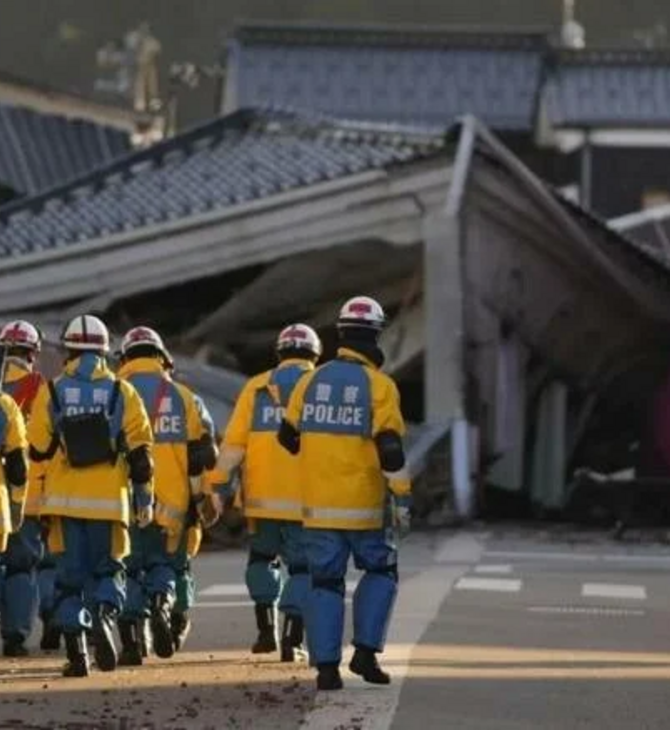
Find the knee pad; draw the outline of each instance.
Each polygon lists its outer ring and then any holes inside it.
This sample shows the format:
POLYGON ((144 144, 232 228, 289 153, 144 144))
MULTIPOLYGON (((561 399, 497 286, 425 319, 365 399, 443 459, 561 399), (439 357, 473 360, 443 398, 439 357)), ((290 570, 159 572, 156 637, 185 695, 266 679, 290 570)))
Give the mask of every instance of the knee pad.
POLYGON ((320 588, 324 590, 339 594, 339 595, 344 596, 346 591, 345 580, 342 578, 320 578, 312 576, 312 588, 316 589, 320 588))

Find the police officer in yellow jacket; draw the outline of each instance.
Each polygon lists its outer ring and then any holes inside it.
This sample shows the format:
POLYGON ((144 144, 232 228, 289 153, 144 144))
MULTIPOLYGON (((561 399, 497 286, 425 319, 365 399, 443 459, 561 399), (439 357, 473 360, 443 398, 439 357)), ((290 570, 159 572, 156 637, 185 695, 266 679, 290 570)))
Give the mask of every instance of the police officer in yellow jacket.
POLYGON ((172 366, 171 358, 159 334, 150 328, 142 326, 129 330, 122 339, 120 377, 128 381, 136 388, 143 400, 151 422, 154 436, 155 488, 156 499, 155 523, 145 530, 132 530, 132 551, 128 562, 128 600, 119 626, 123 647, 121 662, 128 665, 142 664, 142 621, 149 614, 153 649, 160 658, 169 658, 183 641, 188 621, 186 612, 193 601, 188 589, 192 584, 184 574, 188 569, 189 554, 197 552, 198 545, 189 544, 189 538, 200 530, 193 515, 192 503, 201 495, 192 493, 204 470, 215 466, 217 453, 212 437, 203 421, 201 408, 192 392, 185 385, 173 381, 169 373, 172 366), (186 580, 188 594, 178 602, 177 590, 186 580))
POLYGON ((108 368, 104 357, 109 349, 109 334, 103 322, 93 315, 80 315, 70 321, 62 333, 62 343, 66 351, 65 367, 61 375, 41 388, 34 404, 28 428, 31 458, 46 465, 42 515, 49 517, 49 547, 58 554, 57 563, 55 622, 64 633, 68 658, 64 676, 85 676, 90 672, 85 630, 93 630, 95 662, 101 671, 113 671, 117 666, 117 656, 113 633, 115 622, 125 600, 125 581, 123 559, 129 552, 128 530, 131 500, 138 525, 145 527, 153 520, 153 464, 151 456, 152 434, 148 417, 140 396, 130 384, 116 378, 108 368))
MULTIPOLYGON (((43 621, 44 630, 40 646, 44 649, 59 649, 60 638, 50 622, 54 596, 53 586, 55 574, 52 556, 46 554, 39 514, 41 501, 43 475, 38 464, 30 462, 24 521, 19 531, 10 536, 6 552, 2 559, 5 570, 5 578, 0 609, 0 623, 2 627, 3 654, 12 658, 28 655, 25 643, 32 631, 39 604, 39 614, 43 621)), ((5 350, 5 364, 3 388, 17 403, 27 422, 34 399, 43 381, 42 377, 35 369, 36 359, 41 349, 42 336, 37 327, 23 319, 6 323, 0 332, 0 345, 5 350)))
POLYGON ((340 344, 336 358, 300 380, 291 397, 279 434, 280 443, 292 454, 299 454, 305 540, 311 583, 305 616, 310 659, 318 667, 317 689, 334 690, 343 687, 339 672, 344 615, 345 578, 349 556, 353 553, 355 567, 364 572, 353 597, 354 653, 350 670, 375 684, 387 684, 391 679, 377 664, 376 653, 383 651, 386 632, 397 590, 397 551, 384 525, 390 489, 397 499, 396 514, 406 523, 409 516, 410 482, 405 467, 402 439, 405 430, 396 386, 390 378, 379 371, 384 357, 376 342, 385 320, 381 305, 368 297, 357 297, 344 304, 338 322, 340 344))
POLYGON ((27 443, 25 421, 16 403, 10 395, 0 392, 0 464, 2 468, 0 472, 0 553, 4 553, 7 547, 9 537, 19 531, 23 522, 26 494, 28 468, 27 463, 27 443))
POLYGON ((224 436, 219 463, 222 472, 226 472, 243 461, 242 502, 245 515, 248 519, 251 536, 246 578, 247 587, 255 605, 258 637, 252 648, 252 653, 269 653, 277 650, 276 611, 279 598, 279 609, 285 616, 281 644, 281 661, 292 661, 302 655, 303 631, 303 607, 308 587, 307 566, 302 538, 299 464, 276 442, 276 433, 290 395, 301 377, 312 370, 321 353, 321 342, 313 329, 303 324, 293 324, 279 334, 276 347, 280 365, 249 380, 240 394, 224 436), (289 578, 282 590, 279 556, 286 562, 289 578))

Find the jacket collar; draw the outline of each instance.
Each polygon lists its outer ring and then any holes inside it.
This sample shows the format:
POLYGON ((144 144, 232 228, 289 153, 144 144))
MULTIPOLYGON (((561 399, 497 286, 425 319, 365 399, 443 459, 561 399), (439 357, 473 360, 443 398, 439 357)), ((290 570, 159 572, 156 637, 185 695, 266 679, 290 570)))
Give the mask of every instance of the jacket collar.
POLYGON ((89 352, 85 352, 80 356, 67 362, 64 369, 64 374, 75 379, 86 380, 96 380, 109 377, 113 374, 108 367, 105 359, 95 353, 89 352))
POLYGON ((343 359, 354 360, 372 368, 376 370, 379 369, 373 361, 358 351, 345 347, 340 347, 337 351, 337 357, 343 359))
POLYGON ((118 372, 119 377, 125 378, 138 373, 150 373, 160 375, 169 379, 169 375, 163 367, 157 358, 137 358, 127 362, 121 366, 118 372))
POLYGON ((289 358, 278 363, 275 369, 278 370, 292 366, 300 366, 304 368, 310 370, 314 370, 315 366, 313 362, 307 359, 301 358, 289 358))
POLYGON ((4 378, 6 383, 11 383, 21 379, 33 372, 33 367, 23 359, 15 357, 7 357, 6 360, 7 367, 4 378))

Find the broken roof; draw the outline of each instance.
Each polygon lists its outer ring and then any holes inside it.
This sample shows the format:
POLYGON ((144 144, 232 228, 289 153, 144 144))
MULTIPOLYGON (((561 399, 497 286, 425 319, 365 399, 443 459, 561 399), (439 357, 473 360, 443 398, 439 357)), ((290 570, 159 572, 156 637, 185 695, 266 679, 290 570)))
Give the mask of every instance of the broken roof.
POLYGON ((255 23, 238 26, 229 47, 226 99, 226 110, 268 103, 285 107, 311 109, 345 118, 439 127, 445 127, 464 114, 472 113, 497 130, 530 131, 534 125, 537 96, 540 86, 544 56, 548 48, 546 31, 484 31, 477 29, 400 26, 349 26, 302 24, 255 23))
POLYGON ((0 256, 15 256, 76 245, 169 222, 176 222, 298 189, 428 157, 441 150, 441 139, 424 131, 338 122, 323 118, 271 111, 242 110, 227 117, 218 119, 145 150, 128 155, 69 184, 32 198, 0 209, 0 256))

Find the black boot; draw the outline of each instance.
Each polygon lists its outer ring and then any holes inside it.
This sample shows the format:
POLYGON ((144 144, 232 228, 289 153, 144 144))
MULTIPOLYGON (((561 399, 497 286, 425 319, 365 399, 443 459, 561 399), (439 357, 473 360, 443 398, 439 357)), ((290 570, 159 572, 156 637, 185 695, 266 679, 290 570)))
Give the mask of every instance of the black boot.
POLYGON ((112 671, 117 667, 118 659, 114 638, 114 627, 116 620, 117 611, 114 607, 106 603, 102 603, 97 608, 94 614, 93 621, 94 656, 97 667, 104 672, 112 671))
POLYGON ((82 632, 77 634, 65 633, 64 635, 68 662, 63 671, 63 676, 68 677, 85 677, 89 675, 90 671, 89 660, 86 643, 86 635, 82 632))
POLYGON ((42 634, 40 642, 40 648, 44 651, 57 651, 60 649, 61 639, 61 632, 59 628, 55 626, 51 614, 45 613, 42 617, 42 634))
POLYGON ((255 611, 257 626, 259 633, 256 641, 253 645, 251 650, 254 654, 275 652, 278 648, 276 618, 276 607, 272 604, 256 604, 255 611))
POLYGON ((142 665, 142 650, 140 636, 140 621, 126 620, 119 620, 118 625, 121 642, 122 646, 118 661, 119 666, 138 666, 142 665))
POLYGON ((167 595, 163 594, 157 594, 152 597, 151 614, 151 628, 153 639, 154 650, 157 656, 161 658, 169 658, 173 656, 175 649, 172 635, 171 620, 171 602, 167 595))
POLYGON ((351 672, 360 676, 368 683, 384 685, 389 684, 391 680, 390 675, 382 670, 379 665, 374 650, 364 647, 356 647, 355 651, 349 666, 351 672))
POLYGON ((302 618, 297 616, 290 616, 286 615, 284 619, 281 642, 281 662, 288 662, 303 661, 307 659, 307 653, 303 645, 304 635, 304 626, 302 618))
POLYGON ((10 635, 4 638, 3 647, 3 655, 6 657, 16 658, 28 656, 29 652, 25 645, 25 641, 22 636, 14 634, 15 635, 10 635))
POLYGON ((186 613, 176 612, 173 611, 171 615, 171 625, 173 641, 175 647, 175 651, 179 651, 183 646, 187 637, 191 629, 191 622, 189 617, 186 613))
POLYGON ((317 680, 317 689, 325 691, 341 690, 343 687, 343 683, 340 674, 338 664, 319 664, 317 667, 318 671, 317 680))

